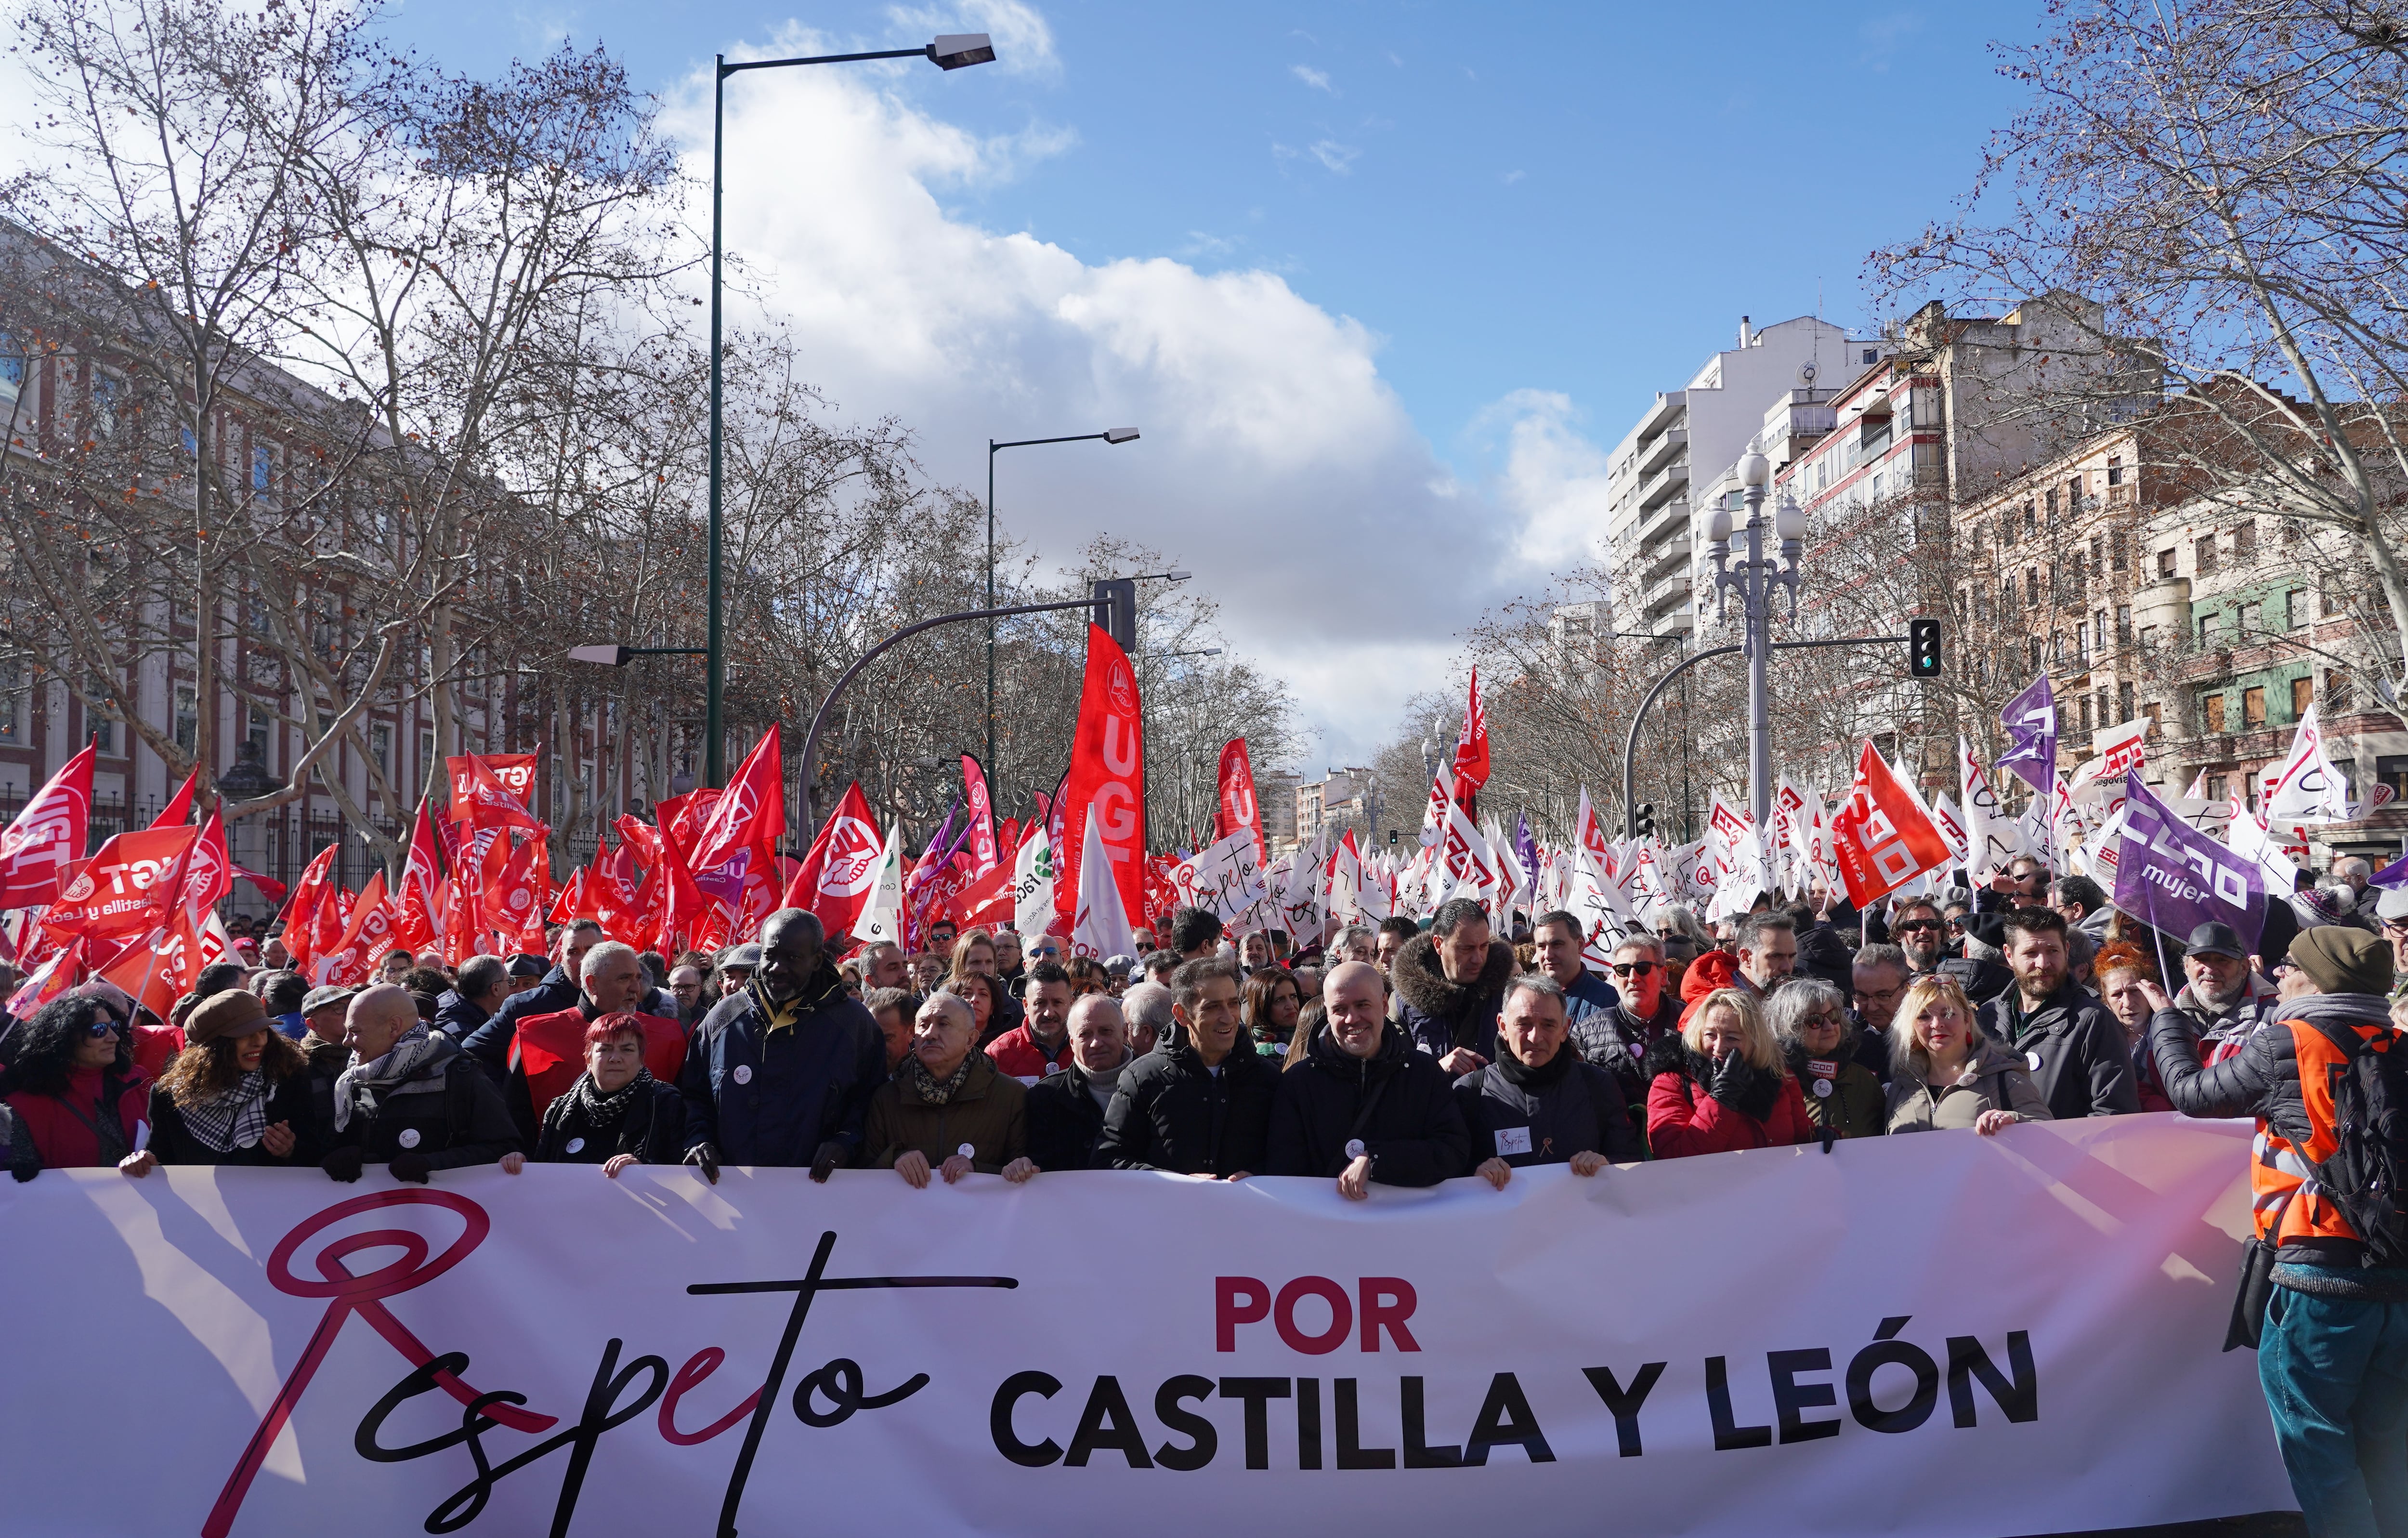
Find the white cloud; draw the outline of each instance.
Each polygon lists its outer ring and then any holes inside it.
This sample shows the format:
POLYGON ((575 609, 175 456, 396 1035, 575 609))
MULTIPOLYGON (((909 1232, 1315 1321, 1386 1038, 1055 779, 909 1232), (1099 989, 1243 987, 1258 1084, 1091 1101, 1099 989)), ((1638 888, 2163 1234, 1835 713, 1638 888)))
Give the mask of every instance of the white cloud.
POLYGON ((1474 424, 1475 431, 1502 438, 1502 467, 1490 494, 1515 529, 1511 556, 1533 574, 1566 569, 1598 556, 1610 503, 1607 452, 1582 431, 1582 416, 1569 395, 1557 392, 1516 391, 1484 410, 1474 424))
POLYGON ((1310 152, 1327 169, 1333 173, 1342 175, 1351 173, 1352 163, 1363 153, 1360 149, 1324 139, 1311 146, 1310 152))
POLYGON ((1506 185, 1512 185, 1526 179, 1526 172, 1520 169, 1515 169, 1503 174, 1501 180, 1506 185))
POLYGON ((1335 95, 1328 73, 1299 64, 1291 66, 1290 73, 1307 86, 1335 95))
MULTIPOLYGON (((1259 268, 1207 273, 1160 255, 1091 264, 1027 234, 985 228, 937 195, 970 201, 1073 142, 1055 130, 982 138, 920 109, 946 82, 817 70, 760 77, 728 105, 727 240, 749 263, 748 285, 794 333, 818 381, 853 415, 894 414, 917 430, 919 459, 939 480, 982 489, 986 439, 1140 425, 1144 438, 1125 447, 1082 444, 1023 452, 1003 460, 997 509, 1006 526, 1059 558, 1099 531, 1120 532, 1174 554, 1219 601, 1230 646, 1286 680, 1322 739, 1312 756, 1357 763, 1394 728, 1405 697, 1440 682, 1457 630, 1502 595, 1498 581, 1526 582, 1514 530, 1439 462, 1378 370, 1378 338, 1259 268)), ((669 120, 697 158, 708 151, 707 93, 693 82, 669 120)), ((1543 513, 1555 503, 1533 490, 1528 506, 1543 513)))

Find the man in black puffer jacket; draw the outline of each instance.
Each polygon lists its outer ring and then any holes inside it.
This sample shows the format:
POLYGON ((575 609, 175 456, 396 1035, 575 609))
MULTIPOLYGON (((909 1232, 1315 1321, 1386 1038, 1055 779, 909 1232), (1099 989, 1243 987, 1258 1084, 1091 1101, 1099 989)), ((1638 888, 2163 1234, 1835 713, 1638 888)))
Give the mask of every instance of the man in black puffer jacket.
POLYGON ((1408 940, 1397 953, 1391 970, 1395 996, 1390 1016, 1415 1047, 1436 1057, 1449 1074, 1456 1077, 1486 1065, 1496 1056, 1496 1025, 1505 985, 1516 968, 1511 945, 1492 942, 1486 912, 1475 899, 1455 898, 1439 905, 1429 933, 1408 940))
POLYGON ((1029 1086, 1025 1102, 1026 1155, 1042 1171, 1082 1170, 1098 1167, 1097 1151, 1107 1109, 1135 1057, 1129 1051, 1127 1028, 1120 1002, 1106 994, 1081 997, 1069 1010, 1066 1032, 1071 1054, 1069 1067, 1029 1086))
POLYGON ((1466 1171, 1469 1141, 1443 1069, 1383 1019, 1382 985, 1376 968, 1352 961, 1333 969, 1323 984, 1327 1020, 1293 1071, 1281 1075, 1272 1111, 1268 1173, 1337 1178, 1340 1195, 1362 1200, 1371 1182, 1410 1187, 1429 1186, 1466 1171))
POLYGON ((1231 1179, 1265 1171, 1265 1140, 1279 1071, 1249 1043, 1242 1044, 1235 967, 1215 957, 1184 962, 1172 976, 1173 1021, 1170 1039, 1125 1069, 1109 1107, 1095 1157, 1095 1168, 1158 1170, 1231 1179))
POLYGON ((1570 1042, 1560 985, 1541 974, 1516 977, 1508 985, 1499 1027, 1499 1054, 1496 1063, 1456 1081, 1453 1093, 1471 1138, 1473 1171, 1503 1190, 1513 1168, 1568 1162, 1579 1175, 1594 1175, 1606 1162, 1634 1163, 1646 1157, 1641 1134, 1629 1113, 1621 1078, 1612 1069, 1584 1060, 1570 1042))

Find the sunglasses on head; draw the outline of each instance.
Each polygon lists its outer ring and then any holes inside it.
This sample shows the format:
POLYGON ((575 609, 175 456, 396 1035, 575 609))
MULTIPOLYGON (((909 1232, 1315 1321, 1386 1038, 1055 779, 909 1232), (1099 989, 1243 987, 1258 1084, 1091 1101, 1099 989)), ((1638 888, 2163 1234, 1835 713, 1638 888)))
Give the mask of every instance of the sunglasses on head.
POLYGON ((1650 960, 1637 963, 1611 963, 1611 969, 1616 975, 1627 977, 1644 977, 1650 975, 1658 964, 1650 960))

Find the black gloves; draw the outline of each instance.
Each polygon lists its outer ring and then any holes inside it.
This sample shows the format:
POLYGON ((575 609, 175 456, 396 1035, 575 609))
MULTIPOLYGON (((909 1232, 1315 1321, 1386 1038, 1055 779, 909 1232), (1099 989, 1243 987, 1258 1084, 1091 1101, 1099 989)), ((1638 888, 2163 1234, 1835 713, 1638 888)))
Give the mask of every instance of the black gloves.
POLYGON ((14 1181, 21 1184, 32 1181, 40 1172, 41 1167, 38 1163, 22 1163, 11 1166, 10 1172, 14 1181))
POLYGON ((833 1170, 849 1163, 850 1149, 842 1142, 829 1140, 819 1146, 810 1169, 810 1178, 815 1183, 825 1183, 833 1170))
POLYGON ((388 1165, 389 1173, 396 1180, 422 1185, 427 1184, 432 1171, 431 1158, 423 1152, 419 1150, 408 1150, 395 1154, 388 1165))
POLYGON ((1742 1052, 1733 1051, 1717 1061, 1713 1080, 1708 1092, 1713 1099, 1727 1106, 1734 1106, 1748 1083, 1750 1067, 1742 1052))
POLYGON ((334 1149, 322 1159, 321 1168, 334 1180, 339 1183, 354 1183, 361 1178, 364 1162, 363 1151, 354 1145, 334 1149))
POLYGON ((704 1142, 687 1151, 683 1163, 700 1168, 709 1183, 715 1186, 720 1179, 720 1164, 718 1153, 714 1145, 704 1142))

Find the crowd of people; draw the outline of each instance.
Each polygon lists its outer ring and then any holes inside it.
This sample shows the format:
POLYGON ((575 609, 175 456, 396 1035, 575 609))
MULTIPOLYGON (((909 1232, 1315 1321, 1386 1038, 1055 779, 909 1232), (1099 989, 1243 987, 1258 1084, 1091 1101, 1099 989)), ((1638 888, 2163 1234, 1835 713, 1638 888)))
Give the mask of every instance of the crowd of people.
MULTIPOLYGON (((1278 930, 1228 936, 1212 913, 1182 908, 1130 957, 1067 957, 1059 937, 936 927, 927 952, 830 942, 808 913, 781 912, 752 941, 714 954, 641 955, 584 921, 556 930, 550 956, 475 956, 455 970, 401 950, 384 956, 373 986, 313 986, 285 968, 274 932, 247 932, 261 964, 212 966, 163 1021, 105 982, 87 983, 0 1034, 7 1156, 13 1173, 113 1163, 132 1176, 166 1163, 312 1164, 343 1180, 376 1163, 407 1181, 473 1163, 692 1164, 715 1180, 720 1165, 893 1168, 913 1187, 979 1171, 1023 1182, 1047 1171, 1109 1169, 1332 1177, 1347 1196, 1477 1174, 1501 1188, 1515 1167, 1566 1162, 1589 1174, 1604 1164, 1949 1128, 1991 1135, 2017 1122, 2178 1108, 2149 1039, 2153 1022, 2178 1025, 2208 1068, 2232 1057, 2279 1013, 2270 969, 2220 925, 2172 941, 2123 919, 2090 883, 2020 860, 1976 893, 1900 899, 1858 915, 1824 894, 1711 927, 1678 906, 1612 944, 1604 966, 1573 914, 1546 912, 1498 935, 1480 903, 1453 900, 1426 920, 1346 927, 1301 950, 1278 930)), ((2408 902, 2383 933, 2408 948, 2408 902)))
POLYGON ((1260 1175, 1326 1178, 1348 1200, 1469 1175, 1503 1191, 1517 1170, 1556 1163, 1592 1178, 1611 1165, 1941 1130, 1992 1136, 2023 1122, 2157 1112, 2258 1118, 2258 1237, 2234 1334, 2259 1347, 2277 1436, 2314 1531, 2356 1531, 2357 1515, 2408 1519, 2408 1275, 2315 1182, 2340 1138, 2331 1065, 2408 1024, 2408 892, 2273 905, 2254 946, 2221 923, 2165 936, 2117 913, 2094 884, 2021 860, 1974 892, 1898 899, 1858 914, 1826 893, 1713 926, 1675 906, 1611 944, 1604 965, 1574 914, 1544 912, 1500 935, 1479 902, 1449 900, 1429 918, 1347 927, 1301 949, 1277 930, 1229 937, 1211 913, 1181 908, 1129 957, 1067 957, 1058 937, 939 929, 924 954, 832 940, 805 910, 776 913, 750 943, 668 958, 609 941, 589 921, 558 929, 549 956, 475 956, 455 970, 397 950, 367 987, 311 986, 259 935, 260 965, 215 964, 162 1020, 103 981, 0 1025, 0 1143, 19 1182, 52 1169, 226 1164, 317 1170, 348 1183, 374 1165, 408 1183, 472 1165, 687 1166, 715 1184, 724 1166, 893 1170, 910 1189, 984 1172, 1018 1185, 1063 1170, 1151 1171, 1232 1181, 1260 1175))

